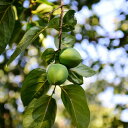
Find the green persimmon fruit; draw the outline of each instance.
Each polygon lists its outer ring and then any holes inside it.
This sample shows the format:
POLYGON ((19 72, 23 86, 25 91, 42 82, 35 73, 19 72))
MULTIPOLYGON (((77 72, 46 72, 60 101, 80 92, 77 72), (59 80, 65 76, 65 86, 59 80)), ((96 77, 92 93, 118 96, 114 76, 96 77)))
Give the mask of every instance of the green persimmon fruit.
POLYGON ((82 60, 81 56, 77 50, 73 48, 65 48, 67 49, 63 49, 59 56, 59 59, 60 63, 70 68, 71 68, 75 67, 80 64, 82 60))
POLYGON ((66 67, 64 65, 60 64, 52 64, 48 67, 47 74, 47 78, 49 83, 53 85, 59 85, 64 83, 68 77, 68 71, 66 67))

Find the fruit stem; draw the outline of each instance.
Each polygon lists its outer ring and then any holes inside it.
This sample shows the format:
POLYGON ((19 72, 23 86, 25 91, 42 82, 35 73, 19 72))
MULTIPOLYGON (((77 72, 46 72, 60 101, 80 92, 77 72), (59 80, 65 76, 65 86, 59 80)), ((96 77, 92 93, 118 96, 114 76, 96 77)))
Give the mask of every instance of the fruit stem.
POLYGON ((52 92, 51 96, 52 98, 53 94, 55 94, 55 90, 57 85, 56 84, 52 92))
POLYGON ((61 47, 62 36, 62 32, 63 20, 63 11, 64 13, 63 6, 63 2, 64 1, 60 0, 61 4, 60 7, 61 5, 61 9, 60 20, 59 24, 60 28, 59 33, 58 39, 59 37, 59 48, 58 48, 60 51, 61 47))

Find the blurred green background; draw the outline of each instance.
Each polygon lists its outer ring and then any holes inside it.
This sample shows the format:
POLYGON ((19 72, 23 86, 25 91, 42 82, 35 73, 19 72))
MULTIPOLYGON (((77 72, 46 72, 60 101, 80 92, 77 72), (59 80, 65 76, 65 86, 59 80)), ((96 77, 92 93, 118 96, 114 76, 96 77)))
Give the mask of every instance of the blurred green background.
MULTIPOLYGON (((128 128, 128 1, 126 0, 64 0, 65 7, 65 12, 69 9, 74 9, 76 12, 75 16, 77 20, 77 24, 73 33, 69 33, 76 37, 76 42, 74 46, 80 53, 83 59, 83 63, 91 67, 99 73, 91 78, 84 78, 84 83, 82 86, 85 90, 88 100, 89 107, 91 112, 91 119, 90 128, 128 128)), ((48 18, 45 14, 55 8, 59 6, 59 1, 51 0, 37 0, 37 3, 33 0, 30 1, 26 0, 14 0, 14 8, 16 15, 16 22, 15 27, 10 43, 7 47, 5 52, 0 56, 0 128, 22 128, 22 115, 24 108, 20 98, 20 89, 25 76, 33 69, 46 66, 42 62, 40 57, 43 51, 47 48, 52 48, 56 49, 54 43, 54 37, 59 33, 54 29, 48 29, 43 33, 39 37, 35 42, 31 45, 12 63, 7 67, 5 66, 9 58, 13 52, 22 37, 27 30, 36 25, 40 25, 45 26, 47 22, 48 18)), ((68 114, 65 110, 63 105, 60 99, 60 91, 57 87, 55 98, 57 99, 58 105, 57 115, 56 122, 53 128, 73 128, 72 123, 68 114)), ((54 14, 55 15, 59 14, 61 10, 57 10, 54 14)), ((13 1, 11 0, 5 0, 8 1, 13 1)))

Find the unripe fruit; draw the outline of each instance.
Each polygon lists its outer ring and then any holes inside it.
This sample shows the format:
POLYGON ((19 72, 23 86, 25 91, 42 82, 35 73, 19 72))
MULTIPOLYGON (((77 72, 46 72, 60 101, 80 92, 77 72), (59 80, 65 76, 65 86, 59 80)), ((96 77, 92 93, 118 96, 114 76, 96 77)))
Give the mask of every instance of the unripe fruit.
POLYGON ((77 50, 73 48, 67 48, 63 50, 62 51, 60 54, 59 59, 60 63, 70 68, 76 67, 76 66, 80 64, 82 60, 81 56, 77 50))
POLYGON ((68 71, 66 67, 64 65, 60 64, 52 64, 48 67, 47 76, 48 82, 53 85, 58 85, 63 84, 66 80, 68 76, 68 71))

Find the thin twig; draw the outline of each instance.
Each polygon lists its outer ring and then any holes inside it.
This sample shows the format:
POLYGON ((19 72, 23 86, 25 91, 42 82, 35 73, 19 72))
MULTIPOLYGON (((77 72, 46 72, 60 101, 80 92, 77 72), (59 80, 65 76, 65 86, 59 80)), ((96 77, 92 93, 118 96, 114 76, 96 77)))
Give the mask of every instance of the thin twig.
POLYGON ((55 93, 55 90, 57 85, 55 85, 53 90, 51 96, 55 93))
MULTIPOLYGON (((59 46, 58 50, 62 49, 61 48, 61 44, 62 36, 62 32, 63 18, 63 10, 64 12, 63 8, 64 4, 63 6, 63 1, 61 0, 61 4, 58 8, 61 8, 60 20, 59 24, 60 28, 59 33, 58 39, 59 37, 59 46)), ((51 96, 55 93, 56 85, 55 86, 52 92, 51 96)), ((55 9, 51 12, 53 13, 56 9, 57 11, 57 8, 55 9)))
POLYGON ((43 17, 47 17, 45 16, 49 15, 48 22, 48 24, 51 18, 51 16, 54 12, 55 11, 62 7, 62 6, 66 6, 64 5, 60 5, 60 6, 54 9, 50 12, 46 13, 43 17))
POLYGON ((61 48, 61 44, 62 36, 62 31, 63 19, 63 11, 64 13, 63 6, 63 1, 61 0, 61 8, 60 21, 59 26, 60 24, 60 29, 58 39, 59 37, 59 46, 58 50, 62 49, 61 48))

